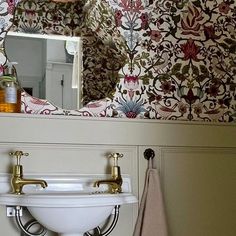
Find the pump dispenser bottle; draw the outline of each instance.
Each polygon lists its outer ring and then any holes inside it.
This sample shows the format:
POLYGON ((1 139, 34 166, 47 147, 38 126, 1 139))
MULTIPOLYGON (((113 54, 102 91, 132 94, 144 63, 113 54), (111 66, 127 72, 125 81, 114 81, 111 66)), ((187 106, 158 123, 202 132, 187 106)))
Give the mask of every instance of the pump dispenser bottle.
POLYGON ((13 64, 17 64, 18 63, 9 62, 4 69, 3 77, 2 75, 0 78, 0 112, 19 113, 21 112, 21 88, 17 79, 16 78, 13 66, 13 64))

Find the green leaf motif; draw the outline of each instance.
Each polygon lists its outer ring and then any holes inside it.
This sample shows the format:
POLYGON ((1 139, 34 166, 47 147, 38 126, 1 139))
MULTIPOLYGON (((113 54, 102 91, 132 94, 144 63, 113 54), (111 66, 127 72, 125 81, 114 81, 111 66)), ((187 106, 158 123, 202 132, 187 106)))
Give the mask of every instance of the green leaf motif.
POLYGON ((192 2, 193 4, 194 5, 199 8, 201 8, 201 2, 197 0, 197 1, 192 2))
POLYGON ((227 44, 223 43, 219 43, 220 46, 225 50, 229 50, 229 46, 227 44))
POLYGON ((207 77, 208 79, 208 74, 199 74, 196 79, 197 82, 201 82, 205 80, 207 77))
POLYGON ((180 97, 182 97, 184 93, 184 88, 182 87, 179 89, 177 89, 177 95, 180 97))
POLYGON ((189 72, 190 66, 189 65, 185 65, 182 70, 183 75, 184 74, 188 74, 189 72))
POLYGON ((175 75, 177 79, 181 81, 185 81, 186 79, 186 77, 182 74, 183 73, 177 72, 175 75))
POLYGON ((145 60, 141 60, 140 63, 141 66, 145 68, 146 64, 146 61, 145 60))
POLYGON ((199 71, 198 67, 193 65, 192 68, 192 70, 193 74, 198 76, 199 75, 199 71))
POLYGON ((172 67, 171 72, 174 76, 175 75, 180 71, 181 67, 181 63, 178 63, 176 64, 172 67))
POLYGON ((196 89, 197 91, 197 95, 200 99, 203 98, 204 95, 203 90, 202 90, 198 88, 196 89))
POLYGON ((150 79, 154 79, 153 74, 153 72, 152 71, 148 71, 148 75, 150 79))
POLYGON ((141 58, 142 57, 144 59, 146 59, 151 55, 148 53, 142 52, 141 58))
POLYGON ((177 28, 173 28, 170 32, 171 35, 174 36, 175 36, 176 32, 177 32, 177 28))
POLYGON ((224 39, 224 42, 231 45, 236 45, 236 41, 229 38, 225 38, 227 39, 224 39))
POLYGON ((169 74, 163 74, 158 77, 158 78, 160 81, 163 80, 167 80, 171 77, 170 76, 169 74))
POLYGON ((198 66, 200 67, 200 70, 202 74, 208 74, 208 68, 207 70, 206 66, 202 65, 198 66))
POLYGON ((152 93, 147 92, 147 94, 149 102, 150 103, 154 101, 155 101, 155 95, 152 93))
POLYGON ((230 45, 229 52, 232 53, 236 53, 236 44, 231 46, 230 45))
POLYGON ((174 13, 178 11, 177 10, 175 7, 171 7, 170 10, 173 14, 174 13))
POLYGON ((180 23, 180 15, 176 15, 172 17, 172 18, 176 25, 179 21, 180 23))
POLYGON ((143 75, 145 76, 141 76, 140 78, 143 82, 144 85, 149 85, 149 81, 150 77, 147 75, 143 75))

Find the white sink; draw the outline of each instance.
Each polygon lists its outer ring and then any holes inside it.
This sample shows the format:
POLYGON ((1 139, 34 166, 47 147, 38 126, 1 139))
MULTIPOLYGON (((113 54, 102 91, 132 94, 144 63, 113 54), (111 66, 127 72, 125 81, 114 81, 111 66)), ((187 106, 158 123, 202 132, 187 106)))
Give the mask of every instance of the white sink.
POLYGON ((86 232, 94 228, 95 228, 106 220, 112 212, 115 206, 118 205, 136 203, 137 201, 136 197, 131 193, 131 187, 130 178, 127 176, 123 176, 122 193, 118 194, 111 194, 107 193, 107 186, 104 185, 98 188, 93 187, 93 183, 97 180, 108 179, 110 176, 100 175, 74 175, 70 174, 52 175, 44 175, 25 175, 24 178, 32 178, 43 179, 47 181, 48 185, 47 189, 42 189, 38 186, 28 185, 23 188, 24 195, 16 195, 8 193, 9 189, 7 181, 9 181, 10 177, 0 175, 0 189, 2 189, 0 196, 0 205, 13 206, 25 206, 36 220, 48 229, 58 233, 62 236, 81 236, 86 232), (5 185, 5 191, 3 190, 5 185))

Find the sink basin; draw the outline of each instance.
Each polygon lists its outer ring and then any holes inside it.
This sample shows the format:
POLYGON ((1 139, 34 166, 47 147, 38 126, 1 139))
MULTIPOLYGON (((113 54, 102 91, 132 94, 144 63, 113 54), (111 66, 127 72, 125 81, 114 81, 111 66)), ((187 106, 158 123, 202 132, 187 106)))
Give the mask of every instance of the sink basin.
POLYGON ((8 193, 0 193, 0 205, 13 206, 26 206, 33 217, 46 228, 58 233, 62 236, 81 236, 86 232, 95 228, 106 220, 110 215, 116 205, 136 203, 137 201, 136 197, 131 192, 131 187, 130 178, 127 176, 123 177, 122 193, 118 194, 111 194, 107 193, 107 186, 105 185, 98 188, 93 188, 93 183, 97 180, 108 178, 108 176, 102 175, 68 175, 40 175, 40 177, 36 175, 25 175, 25 178, 32 178, 43 179, 47 181, 48 185, 47 189, 42 189, 38 186, 28 185, 23 188, 25 194, 21 195, 16 195, 8 193))

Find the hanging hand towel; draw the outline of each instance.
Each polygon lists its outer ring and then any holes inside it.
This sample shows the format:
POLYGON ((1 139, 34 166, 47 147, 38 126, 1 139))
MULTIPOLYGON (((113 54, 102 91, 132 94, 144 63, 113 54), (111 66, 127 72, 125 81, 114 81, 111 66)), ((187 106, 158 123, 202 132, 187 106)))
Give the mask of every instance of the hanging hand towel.
POLYGON ((148 163, 149 167, 146 173, 146 180, 142 197, 139 209, 139 213, 136 224, 133 236, 168 236, 167 230, 167 226, 165 213, 164 206, 161 189, 160 182, 159 174, 157 169, 153 168, 153 160, 154 159, 150 158, 148 163))

